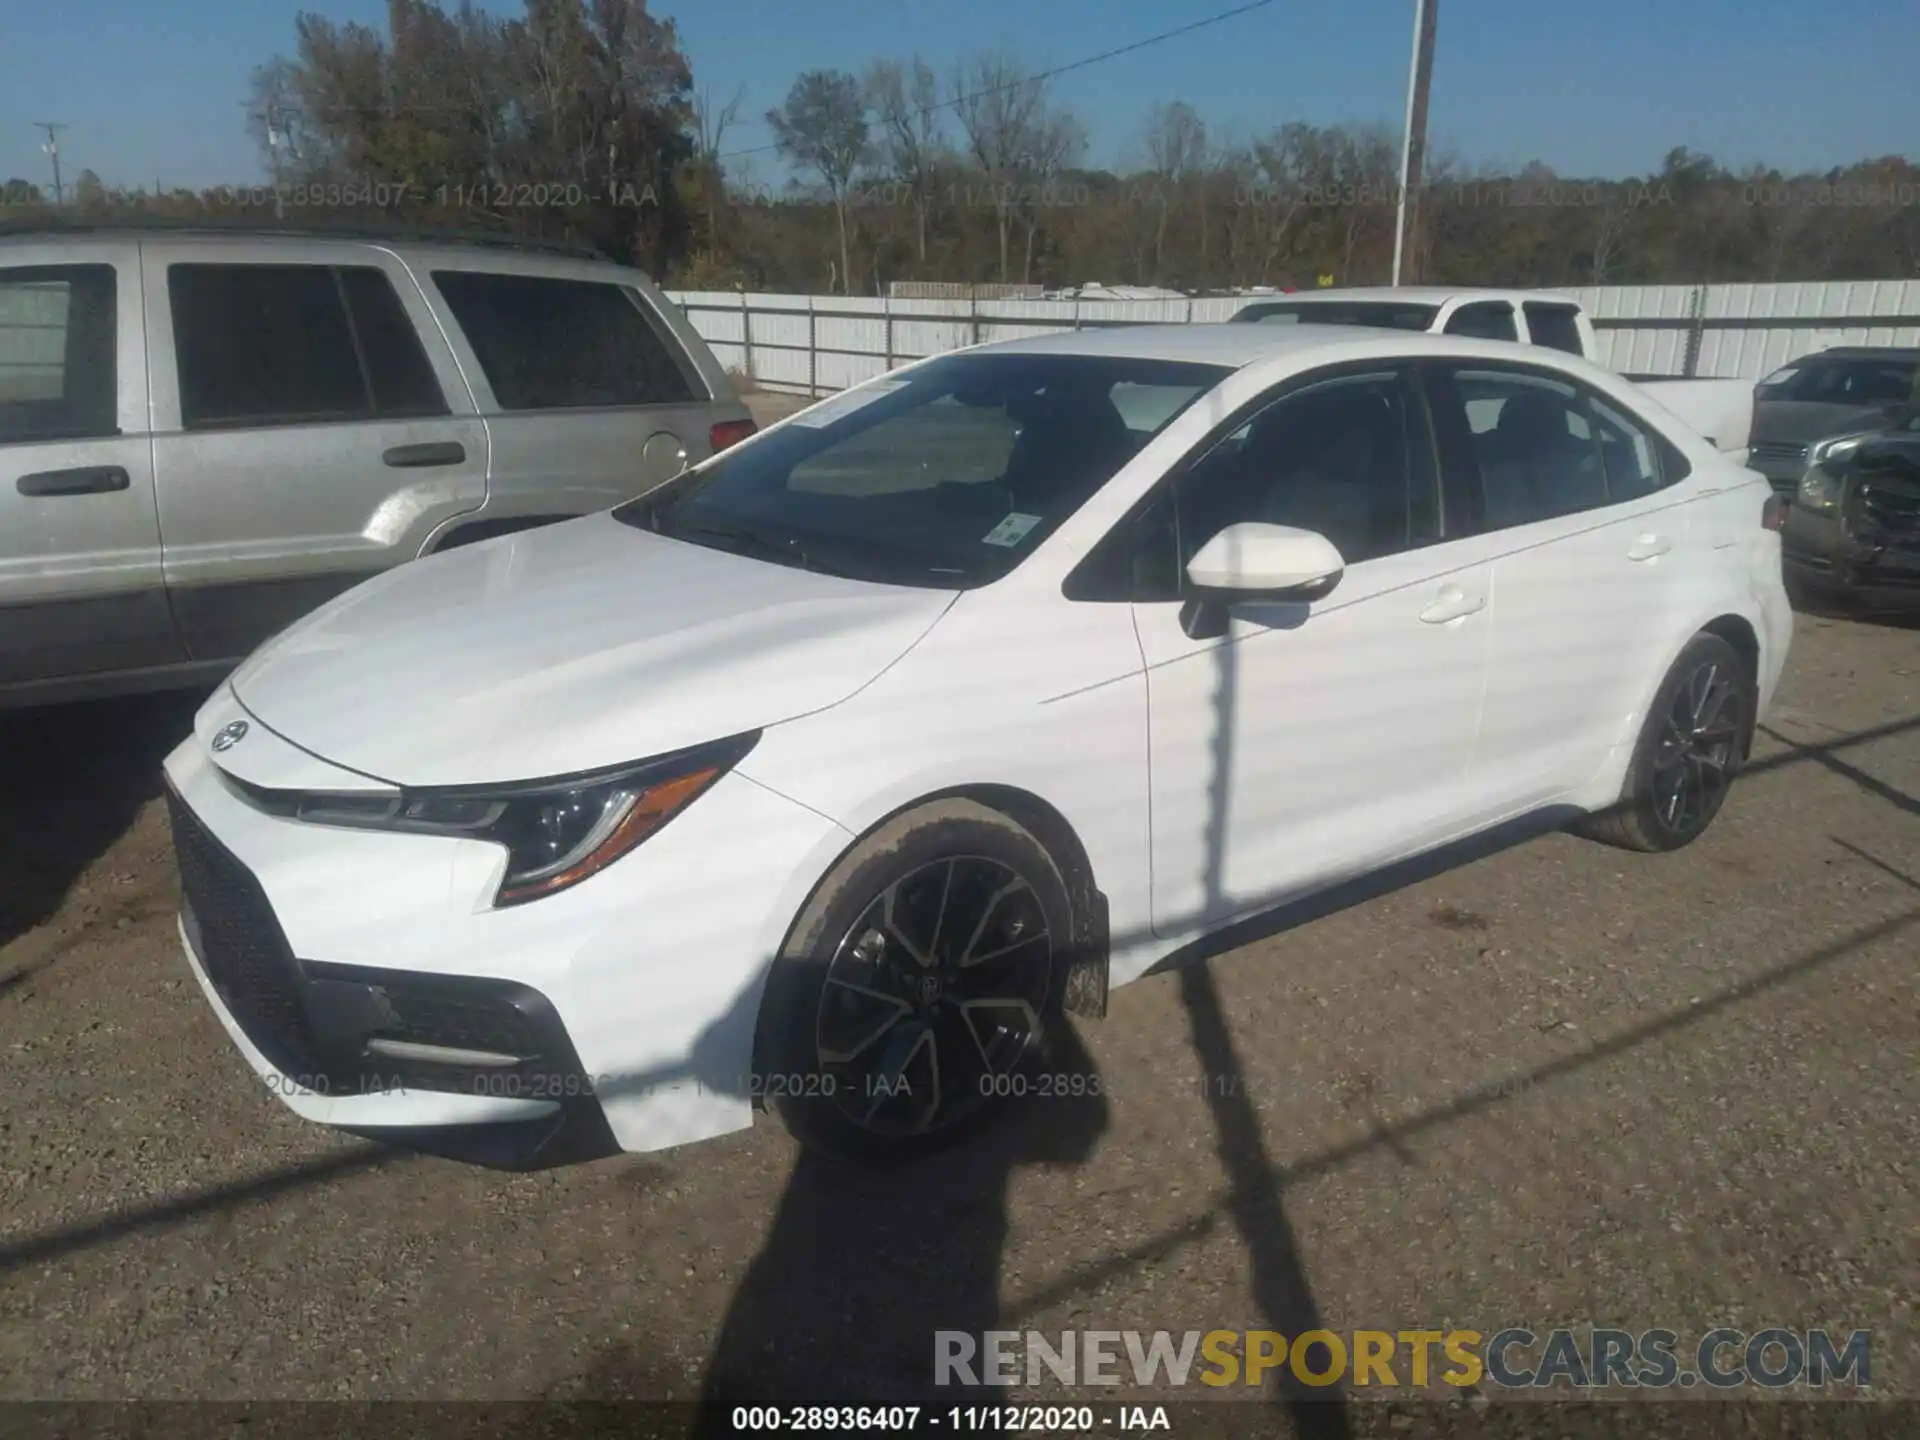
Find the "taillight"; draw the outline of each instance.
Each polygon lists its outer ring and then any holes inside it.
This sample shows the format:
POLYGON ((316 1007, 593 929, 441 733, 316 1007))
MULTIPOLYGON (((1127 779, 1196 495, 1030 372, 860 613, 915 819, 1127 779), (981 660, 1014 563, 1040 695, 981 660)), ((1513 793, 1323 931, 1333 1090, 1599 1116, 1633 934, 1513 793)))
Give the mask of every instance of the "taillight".
POLYGON ((752 436, 758 428, 752 419, 737 419, 717 422, 710 427, 710 448, 716 454, 752 436))
POLYGON ((1777 533, 1784 530, 1790 503, 1786 497, 1776 492, 1768 497, 1763 505, 1762 522, 1763 528, 1777 533))

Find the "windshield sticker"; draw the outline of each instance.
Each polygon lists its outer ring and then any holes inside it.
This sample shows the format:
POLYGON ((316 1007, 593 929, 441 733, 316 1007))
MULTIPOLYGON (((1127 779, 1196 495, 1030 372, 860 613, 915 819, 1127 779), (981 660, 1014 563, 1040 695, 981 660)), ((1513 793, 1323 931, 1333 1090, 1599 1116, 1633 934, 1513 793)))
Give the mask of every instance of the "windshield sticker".
POLYGON ((824 400, 793 416, 790 424, 812 428, 822 428, 858 411, 866 406, 906 387, 908 381, 878 381, 824 400))
POLYGON ((983 543, 1003 547, 1013 547, 1019 545, 1041 520, 1041 516, 1012 511, 983 538, 983 543))

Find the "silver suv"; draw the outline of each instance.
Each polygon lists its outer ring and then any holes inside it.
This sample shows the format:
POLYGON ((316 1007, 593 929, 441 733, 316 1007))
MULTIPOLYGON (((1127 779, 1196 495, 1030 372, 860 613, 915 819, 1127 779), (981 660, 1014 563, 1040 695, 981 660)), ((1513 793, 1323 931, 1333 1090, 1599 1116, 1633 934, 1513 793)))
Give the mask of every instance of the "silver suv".
POLYGON ((370 576, 426 553, 609 507, 665 480, 754 429, 724 372, 684 318, 640 273, 558 246, 138 228, 73 230, 0 236, 0 707, 210 681, 303 613, 370 576))

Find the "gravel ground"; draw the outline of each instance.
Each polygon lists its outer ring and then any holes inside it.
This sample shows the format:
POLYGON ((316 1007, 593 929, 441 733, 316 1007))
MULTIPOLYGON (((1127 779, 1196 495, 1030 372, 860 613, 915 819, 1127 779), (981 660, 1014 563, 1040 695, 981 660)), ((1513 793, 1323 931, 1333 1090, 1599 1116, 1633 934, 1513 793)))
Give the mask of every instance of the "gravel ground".
MULTIPOLYGON (((1674 857, 1632 857, 1559 834, 1532 840, 1116 994, 1109 1018, 1078 1031, 1106 1092, 1097 1102, 1032 1102, 1001 1132, 905 1173, 849 1173, 801 1155, 773 1122, 700 1148, 515 1177, 384 1151, 300 1123, 252 1082, 188 977, 172 924, 177 889, 156 782, 156 762, 187 728, 197 697, 164 697, 0 717, 0 1397, 219 1399, 689 1398, 700 1393, 872 1400, 921 1394, 936 1329, 1500 1328, 1506 1325, 1872 1329, 1874 1392, 1920 1401, 1920 1196, 1920 629, 1803 617, 1784 691, 1746 777, 1708 838, 1674 857)), ((1300 1434, 1326 1430, 1325 1406, 1299 1410, 1300 1434)))

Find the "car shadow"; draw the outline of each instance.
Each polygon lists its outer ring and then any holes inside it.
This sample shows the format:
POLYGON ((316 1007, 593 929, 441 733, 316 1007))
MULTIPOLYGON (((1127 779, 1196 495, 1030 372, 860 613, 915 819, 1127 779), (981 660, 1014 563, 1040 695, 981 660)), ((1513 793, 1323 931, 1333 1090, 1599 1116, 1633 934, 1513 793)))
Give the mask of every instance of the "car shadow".
MULTIPOLYGON (((938 1332, 962 1332, 975 1342, 1000 1316, 1000 1268, 1009 1229, 1008 1188, 1022 1166, 1076 1166, 1088 1160, 1109 1119, 1094 1062, 1068 1020, 1053 1026, 1037 1074, 1045 1073, 1064 1094, 1013 1099, 994 1124, 953 1148, 905 1166, 865 1166, 802 1149, 789 1176, 764 1243, 732 1297, 702 1378, 695 1433, 728 1434, 733 1405, 843 1403, 852 1395, 865 1405, 920 1405, 926 1412, 984 1398, 960 1373, 943 1385, 935 1363, 938 1332)), ((587 1400, 659 1397, 661 1367, 643 1344, 623 1344, 607 1349, 567 1390, 587 1400)))
MULTIPOLYGON (((82 874, 125 833, 144 805, 161 793, 161 765, 166 755, 191 732, 193 715, 206 696, 203 689, 22 710, 0 710, 0 947, 53 918, 82 874)), ((23 975, 0 978, 0 991, 23 982, 23 975)))

